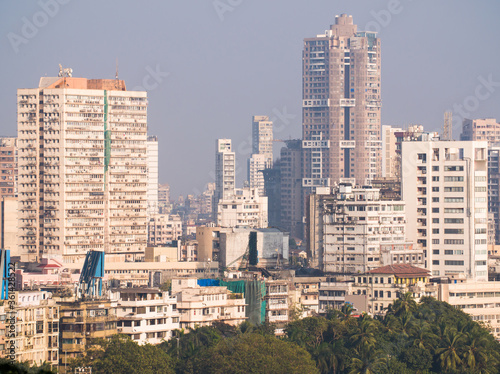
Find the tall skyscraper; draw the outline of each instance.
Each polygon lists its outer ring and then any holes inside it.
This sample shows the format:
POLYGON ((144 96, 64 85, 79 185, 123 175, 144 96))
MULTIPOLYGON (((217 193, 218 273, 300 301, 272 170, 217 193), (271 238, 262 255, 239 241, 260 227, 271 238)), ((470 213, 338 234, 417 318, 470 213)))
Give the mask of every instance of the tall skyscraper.
POLYGON ((38 88, 28 89, 19 89, 17 93, 18 112, 19 168, 19 250, 24 261, 38 261, 41 257, 62 256, 65 262, 76 262, 84 259, 87 252, 92 249, 103 250, 131 261, 144 252, 147 240, 146 216, 148 175, 147 170, 147 92, 126 91, 124 80, 73 78, 61 72, 59 77, 41 78, 38 88))
POLYGON ((268 116, 254 116, 252 119, 252 154, 248 161, 248 179, 250 188, 257 188, 262 197, 264 194, 264 179, 263 170, 267 169, 272 167, 273 159, 273 123, 270 121, 268 116))
POLYGON ((425 251, 425 267, 432 271, 433 276, 449 276, 455 274, 463 274, 468 277, 482 281, 488 280, 487 253, 488 206, 487 177, 487 143, 483 141, 411 141, 402 143, 402 198, 406 203, 407 220, 407 237, 425 251))
POLYGON ((212 218, 215 222, 217 218, 217 209, 219 200, 228 198, 234 195, 235 185, 235 154, 232 150, 231 143, 231 139, 216 139, 215 176, 215 185, 214 201, 212 205, 212 218))
POLYGON ((380 41, 374 32, 359 32, 353 23, 352 16, 344 15, 336 16, 334 25, 322 35, 304 40, 303 63, 303 132, 304 166, 303 187, 329 186, 335 182, 344 181, 366 184, 381 173, 381 144, 380 140, 381 112, 381 58, 380 41))
POLYGON ((286 147, 281 148, 280 157, 280 168, 281 178, 280 182, 281 200, 281 227, 290 232, 291 238, 303 238, 304 232, 303 221, 304 211, 303 213, 302 196, 301 171, 303 167, 302 158, 302 153, 301 140, 286 140, 286 147))

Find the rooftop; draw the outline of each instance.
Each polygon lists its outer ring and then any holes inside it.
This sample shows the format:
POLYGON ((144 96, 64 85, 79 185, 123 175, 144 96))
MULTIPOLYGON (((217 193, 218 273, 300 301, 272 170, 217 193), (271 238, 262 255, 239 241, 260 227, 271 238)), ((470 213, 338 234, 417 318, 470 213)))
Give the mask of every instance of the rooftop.
POLYGON ((430 271, 408 264, 392 264, 394 265, 389 265, 374 269, 367 272, 369 274, 390 274, 394 275, 398 277, 426 277, 430 275, 430 271))

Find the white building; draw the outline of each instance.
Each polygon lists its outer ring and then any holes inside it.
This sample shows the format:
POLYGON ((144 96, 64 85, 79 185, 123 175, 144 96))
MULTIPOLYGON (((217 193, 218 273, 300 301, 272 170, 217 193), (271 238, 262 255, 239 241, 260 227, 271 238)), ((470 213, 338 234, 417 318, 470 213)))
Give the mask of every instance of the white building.
POLYGON ((148 136, 147 145, 148 181, 147 197, 148 211, 148 217, 159 213, 159 206, 158 189, 159 185, 158 172, 158 136, 148 136))
POLYGON ((258 189, 252 188, 243 188, 241 189, 235 189, 233 195, 219 201, 218 205, 217 220, 217 225, 221 227, 237 227, 266 228, 268 225, 268 197, 259 195, 258 189))
POLYGON ((172 292, 177 298, 177 307, 181 314, 181 328, 193 328, 197 326, 205 326, 210 325, 216 321, 221 321, 231 325, 236 326, 240 324, 246 320, 245 314, 246 304, 243 294, 233 293, 223 286, 213 286, 201 287, 197 285, 197 280, 192 278, 172 279, 172 292))
POLYGON ((407 227, 408 238, 418 244, 424 250, 426 267, 432 271, 432 276, 449 276, 461 273, 478 280, 487 280, 487 232, 488 220, 487 143, 483 141, 427 141, 423 142, 402 142, 402 197, 406 202, 408 222, 407 227))
POLYGON ((252 154, 248 161, 248 179, 250 188, 258 188, 260 196, 264 196, 264 179, 262 171, 272 167, 273 159, 273 123, 270 121, 268 116, 253 116, 252 121, 252 154))
POLYGON ((213 198, 212 211, 212 217, 214 221, 217 219, 217 208, 219 201, 233 195, 235 187, 235 154, 232 150, 231 139, 216 139, 215 170, 215 190, 213 198))
POLYGON ((118 332, 130 336, 132 340, 140 344, 158 344, 165 340, 169 340, 172 336, 172 331, 180 328, 180 314, 176 306, 177 301, 176 297, 170 296, 168 292, 163 292, 156 288, 127 288, 125 289, 115 289, 112 291, 119 294, 117 311, 118 323, 117 321, 118 332))
POLYGON ((405 232, 406 224, 405 203, 401 201, 381 200, 379 189, 360 187, 353 188, 349 185, 341 185, 331 193, 331 188, 318 188, 316 193, 309 196, 308 223, 308 249, 313 265, 326 272, 347 273, 353 274, 396 263, 408 263, 418 266, 423 266, 423 251, 416 249, 412 242, 407 240, 405 232))
POLYGON ((103 249, 109 254, 123 254, 128 260, 133 260, 137 254, 143 253, 147 239, 146 219, 148 175, 147 168, 147 92, 126 91, 124 80, 116 80, 62 77, 41 78, 39 87, 31 89, 19 89, 17 93, 19 154, 19 248, 23 261, 37 261, 42 257, 62 255, 65 262, 82 262, 88 249, 103 249))

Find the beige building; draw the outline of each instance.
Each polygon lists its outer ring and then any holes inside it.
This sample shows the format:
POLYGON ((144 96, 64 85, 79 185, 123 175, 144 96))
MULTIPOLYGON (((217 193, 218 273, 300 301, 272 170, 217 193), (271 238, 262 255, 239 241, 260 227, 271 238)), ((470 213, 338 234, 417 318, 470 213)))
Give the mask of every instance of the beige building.
POLYGON ((462 133, 460 137, 461 140, 487 141, 489 146, 500 142, 500 123, 497 123, 497 120, 493 118, 488 118, 486 119, 464 119, 462 125, 462 133))
POLYGON ((180 329, 180 314, 177 308, 177 301, 176 297, 172 297, 168 292, 163 292, 157 288, 124 288, 111 290, 118 294, 117 317, 118 317, 117 328, 117 332, 128 335, 131 339, 139 344, 158 344, 165 340, 172 338, 172 331, 180 329))
POLYGON ((443 283, 439 284, 439 300, 444 301, 460 309, 471 316, 473 320, 485 325, 498 340, 500 337, 500 292, 496 282, 474 282, 469 280, 461 279, 456 280, 452 279, 451 283, 443 283))
POLYGON ((18 142, 17 137, 0 137, 0 202, 3 197, 17 197, 18 193, 18 142))
POLYGON ((374 32, 358 31, 351 16, 343 14, 335 17, 335 23, 323 34, 304 39, 303 64, 303 125, 304 173, 303 186, 309 188, 332 185, 336 182, 349 180, 364 186, 381 173, 381 144, 380 140, 381 114, 381 48, 380 40, 374 32))
POLYGON ((198 261, 219 261, 220 255, 220 236, 221 228, 213 226, 204 227, 200 226, 196 228, 196 239, 198 243, 198 250, 197 255, 198 261))
POLYGON ((63 76, 41 78, 37 88, 17 90, 18 115, 19 175, 19 248, 24 261, 39 261, 40 257, 63 256, 65 262, 82 262, 89 249, 105 249, 108 255, 120 254, 131 260, 144 253, 147 240, 146 220, 148 175, 147 170, 147 92, 126 91, 124 80, 116 80, 75 78, 63 76))
POLYGON ((82 301, 58 301, 60 308, 60 367, 65 369, 72 358, 81 357, 84 353, 88 345, 93 341, 100 338, 105 339, 117 334, 117 317, 116 312, 117 304, 117 300, 102 299, 82 301))
MULTIPOLYGON (((16 304, 14 323, 15 327, 12 331, 12 319, 10 317, 10 309, 6 306, 3 313, 7 317, 3 321, 5 324, 5 332, 16 331, 16 338, 7 338, 15 341, 15 360, 19 362, 27 362, 31 365, 47 362, 53 366, 57 366, 59 359, 59 307, 51 297, 51 293, 39 291, 22 291, 15 293, 15 300, 16 304)), ((1 356, 6 357, 10 352, 11 343, 4 347, 8 350, 1 350, 1 356)))
POLYGON ((177 297, 177 308, 181 314, 180 323, 180 328, 193 328, 197 326, 205 326, 210 325, 216 321, 220 321, 235 326, 239 325, 246 320, 245 313, 246 304, 243 294, 237 293, 233 293, 223 286, 213 286, 201 287, 197 285, 196 279, 190 278, 184 278, 182 279, 173 279, 172 284, 172 294, 177 297))
POLYGON ((162 214, 169 214, 172 208, 172 205, 170 201, 170 188, 169 184, 160 184, 158 187, 158 195, 159 213, 162 214))
POLYGON ((396 152, 397 148, 396 149, 397 139, 395 133, 404 131, 400 128, 392 127, 385 124, 382 128, 382 177, 387 178, 396 178, 400 176, 400 172, 398 166, 400 165, 398 153, 396 152))
POLYGON ((159 191, 159 183, 158 179, 159 175, 158 166, 158 136, 148 136, 147 141, 147 162, 148 166, 147 170, 148 176, 147 202, 148 210, 148 218, 159 213, 159 199, 158 195, 159 191))
POLYGON ((158 245, 174 240, 178 240, 182 237, 183 233, 182 228, 182 221, 179 215, 162 214, 158 214, 153 216, 149 219, 148 226, 148 245, 158 245))
POLYGON ((267 228, 268 224, 268 197, 259 195, 258 189, 254 188, 243 188, 241 189, 235 189, 233 194, 224 199, 221 199, 218 204, 217 223, 218 226, 227 228, 236 227, 267 228))

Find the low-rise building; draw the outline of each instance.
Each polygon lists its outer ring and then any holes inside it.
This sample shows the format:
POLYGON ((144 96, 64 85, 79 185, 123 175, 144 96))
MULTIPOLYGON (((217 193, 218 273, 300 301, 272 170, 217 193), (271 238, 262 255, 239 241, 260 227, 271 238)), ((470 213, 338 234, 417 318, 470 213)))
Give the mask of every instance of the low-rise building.
POLYGON ((112 336, 118 333, 117 328, 117 317, 116 313, 117 301, 103 298, 101 299, 79 301, 77 300, 59 301, 60 309, 60 366, 66 367, 70 359, 80 357, 92 342, 99 338, 108 339, 112 336))
MULTIPOLYGON (((59 353, 59 307, 51 297, 51 293, 40 291, 23 291, 19 292, 15 292, 15 316, 13 319, 9 308, 5 307, 3 312, 3 316, 0 320, 4 331, 15 331, 15 337, 9 337, 6 339, 2 336, 3 342, 2 344, 6 344, 5 340, 14 341, 14 347, 13 351, 16 361, 21 362, 27 362, 31 365, 47 362, 54 366, 58 365, 59 353), (11 327, 14 322, 15 328, 11 327)), ((10 349, 13 344, 9 343, 2 352, 2 357, 6 357, 11 354, 10 349)))
POLYGON ((118 333, 122 333, 127 335, 133 340, 139 344, 158 344, 165 340, 169 340, 172 336, 172 331, 180 328, 180 314, 176 306, 177 302, 176 297, 172 297, 168 292, 163 292, 157 288, 123 288, 111 290, 119 295, 118 301, 117 314, 118 319, 117 326, 118 333))
POLYGON ((172 279, 172 294, 177 297, 177 308, 181 314, 180 323, 180 328, 193 328, 197 326, 205 326, 210 325, 216 321, 221 321, 228 324, 236 326, 246 320, 245 313, 246 306, 245 299, 242 293, 233 293, 224 286, 210 286, 202 287, 197 284, 197 280, 192 278, 172 279))
POLYGON ((295 277, 292 281, 295 291, 292 300, 293 304, 298 307, 302 309, 302 317, 306 317, 314 315, 319 313, 319 288, 321 282, 326 280, 326 277, 295 277))
POLYGON ((279 336, 284 334, 284 329, 289 321, 289 311, 290 307, 289 292, 289 282, 285 280, 270 280, 265 282, 266 290, 266 295, 265 297, 266 303, 265 322, 274 325, 275 329, 275 334, 279 336))

